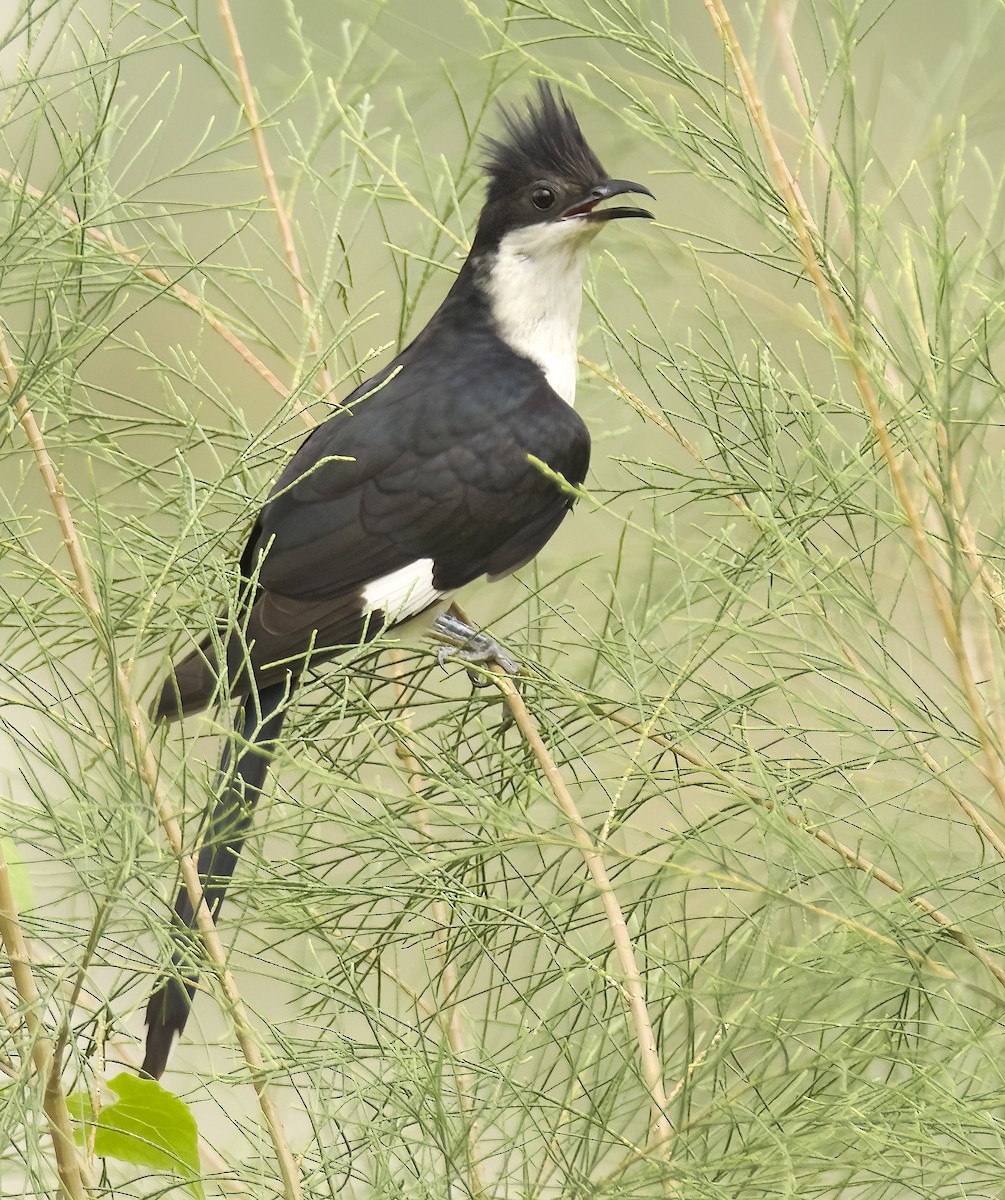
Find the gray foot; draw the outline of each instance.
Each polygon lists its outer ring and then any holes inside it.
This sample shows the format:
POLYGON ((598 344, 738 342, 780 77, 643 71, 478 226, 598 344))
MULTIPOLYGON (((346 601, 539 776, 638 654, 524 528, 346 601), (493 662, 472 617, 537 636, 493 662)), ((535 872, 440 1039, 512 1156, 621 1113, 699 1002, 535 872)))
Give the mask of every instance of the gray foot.
MULTIPOLYGON (((444 642, 437 652, 438 663, 443 667, 449 659, 458 659, 466 664, 479 665, 497 665, 509 676, 520 677, 520 663, 504 647, 486 634, 475 630, 448 611, 435 620, 432 629, 434 635, 444 642)), ((491 681, 471 672, 473 686, 488 686, 491 681)))

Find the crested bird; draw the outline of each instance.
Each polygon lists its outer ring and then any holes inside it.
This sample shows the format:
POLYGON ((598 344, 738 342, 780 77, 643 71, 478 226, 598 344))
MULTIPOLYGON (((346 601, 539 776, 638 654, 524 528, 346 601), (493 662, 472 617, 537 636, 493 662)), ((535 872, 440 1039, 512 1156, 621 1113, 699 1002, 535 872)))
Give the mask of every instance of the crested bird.
MULTIPOLYGON (((255 521, 240 561, 242 594, 220 637, 206 636, 167 676, 152 707, 152 718, 174 720, 205 708, 223 692, 238 699, 234 741, 224 750, 216 798, 207 815, 198 864, 205 902, 216 917, 247 834, 293 691, 305 669, 383 634, 424 627, 466 662, 496 662, 512 674, 520 667, 498 643, 467 625, 449 606, 458 589, 482 577, 497 580, 527 564, 554 534, 574 502, 553 476, 579 486, 587 476, 590 434, 574 408, 583 277, 589 246, 607 222, 653 215, 634 205, 601 206, 622 194, 653 194, 639 183, 611 177, 590 147, 570 106, 558 91, 541 81, 522 109, 501 108, 501 134, 485 141, 486 196, 469 253, 449 291, 422 331, 386 366, 349 395, 336 412, 308 435, 283 470, 255 521)), ((172 965, 159 980, 146 1009, 147 1040, 142 1072, 159 1079, 190 1013, 198 976, 192 900, 183 886, 174 905, 175 949, 172 965)))

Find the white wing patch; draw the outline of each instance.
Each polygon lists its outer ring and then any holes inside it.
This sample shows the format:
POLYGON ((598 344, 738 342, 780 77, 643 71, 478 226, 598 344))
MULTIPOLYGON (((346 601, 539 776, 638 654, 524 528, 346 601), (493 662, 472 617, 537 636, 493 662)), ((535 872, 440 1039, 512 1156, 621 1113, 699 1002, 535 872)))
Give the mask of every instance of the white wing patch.
POLYGON ((362 593, 364 614, 382 610, 388 627, 399 624, 415 616, 450 594, 439 591, 433 585, 433 559, 423 558, 367 584, 362 593))

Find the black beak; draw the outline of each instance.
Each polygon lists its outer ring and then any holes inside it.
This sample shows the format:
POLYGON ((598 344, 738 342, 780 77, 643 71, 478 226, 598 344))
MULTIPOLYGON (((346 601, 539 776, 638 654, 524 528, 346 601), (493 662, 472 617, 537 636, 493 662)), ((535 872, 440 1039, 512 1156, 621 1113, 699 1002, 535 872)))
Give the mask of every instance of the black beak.
POLYGON ((612 197, 629 193, 646 195, 654 199, 653 193, 643 185, 632 181, 617 179, 610 179, 593 188, 583 200, 567 208, 561 215, 561 219, 578 219, 596 222, 630 217, 652 219, 653 214, 644 209, 636 207, 616 207, 605 209, 596 209, 597 204, 612 197))

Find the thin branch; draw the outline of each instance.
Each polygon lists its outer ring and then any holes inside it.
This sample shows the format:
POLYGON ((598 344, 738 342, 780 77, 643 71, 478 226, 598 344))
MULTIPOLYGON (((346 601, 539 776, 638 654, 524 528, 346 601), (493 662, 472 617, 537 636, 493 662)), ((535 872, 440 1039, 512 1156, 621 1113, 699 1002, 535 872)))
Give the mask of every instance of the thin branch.
MULTIPOLYGON (((155 809, 174 856, 178 859, 183 883, 193 906, 197 924, 209 959, 215 969, 240 1046, 250 1069, 259 1101, 274 1147, 287 1200, 298 1200, 301 1194, 298 1171, 291 1152, 276 1102, 266 1081, 264 1063, 236 984, 227 966, 227 954, 206 902, 195 856, 185 853, 180 827, 168 797, 159 780, 158 766, 145 731, 144 718, 130 689, 128 677, 120 665, 109 655, 119 697, 128 719, 136 763, 142 781, 153 797, 155 809)), ((25 395, 18 395, 19 377, 0 327, 0 361, 17 417, 27 438, 54 511, 87 614, 104 645, 101 607, 61 482, 25 395)))
MULTIPOLYGON (((379 171, 390 179, 401 194, 425 219, 466 254, 470 248, 467 242, 447 226, 439 217, 420 201, 412 190, 392 166, 381 159, 363 138, 356 136, 347 121, 344 131, 345 136, 368 158, 372 161, 379 171)), ((333 89, 330 89, 332 100, 344 120, 347 115, 333 89)))
MULTIPOLYGON (((271 162, 246 61, 228 0, 218 0, 218 6, 236 68, 241 91, 244 110, 252 136, 259 165, 276 218, 286 260, 306 323, 311 351, 319 361, 321 357, 321 345, 316 326, 316 314, 313 302, 305 286, 291 223, 282 198, 271 162)), ((317 378, 318 390, 324 397, 334 392, 334 384, 326 364, 320 362, 317 378)))
MULTIPOLYGON (((98 1094, 104 1074, 107 1047, 111 1047, 115 1061, 138 1071, 140 1063, 131 1043, 106 1036, 107 1032, 101 1023, 107 1006, 104 999, 90 992, 83 986, 70 985, 64 980, 59 985, 63 994, 99 1024, 99 1029, 94 1039, 96 1064, 92 1084, 92 1109, 96 1114, 99 1110, 98 1094)), ((251 1194, 230 1165, 200 1133, 197 1138, 201 1163, 205 1171, 214 1175, 213 1185, 226 1195, 252 1200, 251 1194)), ((91 1125, 90 1136, 94 1135, 96 1125, 91 1125)))
POLYGON ((671 437, 693 458, 704 465, 704 460, 695 446, 683 435, 676 430, 663 416, 637 396, 614 375, 595 362, 579 353, 578 361, 599 378, 603 380, 618 394, 641 416, 651 421, 671 437))
POLYGON ((567 820, 573 836, 600 896, 613 940, 638 1046, 642 1077, 651 1101, 651 1139, 657 1146, 669 1140, 673 1131, 667 1113, 668 1102, 658 1048, 646 1001, 644 982, 638 967, 632 941, 619 900, 610 880, 603 857, 586 828, 577 806, 522 697, 512 681, 499 667, 494 666, 496 681, 522 734, 527 742, 567 820))
MULTIPOLYGON (((1005 862, 1005 842, 980 812, 950 779, 947 772, 923 746, 919 738, 907 733, 913 749, 923 764, 949 793, 971 822, 978 833, 999 855, 1005 862)), ((862 682, 868 687, 877 705, 883 708, 896 721, 900 720, 892 706, 885 701, 882 691, 876 684, 872 675, 833 625, 818 602, 814 600, 810 602, 814 611, 862 682)))
MULTIPOLYGON (((1005 987, 1005 968, 979 947, 967 933, 946 914, 922 898, 908 894, 901 881, 825 831, 807 821, 802 815, 783 808, 782 812, 789 824, 812 837, 841 856, 847 864, 868 875, 898 895, 904 895, 908 901, 941 927, 943 931, 982 963, 1001 985, 1005 987)), ((760 807, 772 812, 776 807, 775 802, 752 786, 724 771, 715 764, 678 743, 645 728, 619 713, 605 710, 583 696, 587 706, 624 728, 646 737, 760 807)))
MULTIPOLYGON (((838 191, 829 187, 827 140, 819 120, 811 117, 793 47, 792 28, 796 7, 795 1, 770 0, 767 13, 773 29, 775 48, 793 99, 810 132, 810 156, 821 188, 828 191, 827 203, 832 212, 844 213, 845 206, 838 191)), ((926 485, 942 511, 949 511, 974 578, 978 581, 990 606, 999 631, 1005 633, 1005 608, 1001 580, 980 555, 955 465, 950 468, 952 500, 948 502, 941 483, 929 464, 923 461, 920 465, 926 485)), ((947 789, 981 835, 1005 860, 1005 844, 974 806, 951 782, 932 756, 915 742, 918 756, 947 789)), ((1000 747, 1005 745, 1005 726, 1002 721, 998 672, 992 659, 987 621, 980 621, 981 646, 987 661, 982 674, 991 693, 992 703, 986 707, 1000 747)), ((920 347, 925 346, 923 319, 915 291, 911 288, 909 313, 920 347)), ((830 624, 825 622, 845 655, 879 699, 868 673, 830 624)), ((864 308, 876 324, 880 321, 880 307, 873 289, 870 285, 863 295, 864 308)), ((885 358, 884 379, 902 395, 903 381, 890 359, 885 358)), ((934 394, 936 381, 928 359, 922 356, 923 369, 928 390, 934 394)), ((944 425, 940 425, 938 431, 940 450, 948 461, 948 440, 944 425)))
MULTIPOLYGON (((731 1024, 737 1024, 734 1016, 729 1024, 723 1023, 718 1028, 706 1047, 690 1062, 684 1073, 675 1085, 668 1098, 668 1103, 676 1100, 699 1068, 728 1032, 731 1024)), ((633 1165, 649 1158, 659 1150, 659 1145, 654 1142, 632 1150, 612 1172, 593 1181, 595 1187, 599 1190, 624 1173, 633 1165)), ((743 1007, 749 1006, 749 999, 743 1007)))
MULTIPOLYGON (((638 415, 651 422, 671 437, 699 464, 707 471, 710 477, 721 483, 730 483, 726 477, 709 466, 695 445, 681 433, 655 409, 630 390, 618 377, 591 360, 580 354, 577 360, 599 378, 605 382, 633 408, 638 415)), ((731 494, 726 497, 736 507, 747 516, 751 515, 749 507, 741 496, 731 494)))
MULTIPOLYGON (((119 887, 115 886, 96 904, 89 934, 76 969, 75 979, 66 1003, 64 1015, 59 1028, 55 1048, 53 1052, 51 1070, 54 1075, 61 1073, 64 1050, 69 1040, 72 1028, 73 1014, 80 996, 104 926, 105 918, 111 906, 111 897, 118 893, 119 887)), ((115 882, 121 887, 121 879, 115 882)))
POLYGON ((43 1029, 40 1013, 43 1007, 42 998, 34 978, 30 956, 24 939, 5 854, 0 838, 0 934, 8 959, 12 978, 22 1005, 23 1020, 31 1046, 31 1057, 37 1074, 44 1086, 43 1104, 55 1153, 58 1175, 62 1189, 71 1200, 85 1200, 86 1191, 95 1186, 87 1165, 79 1156, 73 1134, 70 1116, 59 1072, 52 1069, 55 1061, 52 1044, 43 1029))
MULTIPOLYGON (((724 476, 710 468, 695 446, 676 431, 662 415, 639 398, 616 377, 595 363, 580 356, 580 361, 624 398, 637 413, 674 438, 696 462, 703 466, 711 477, 722 483, 729 482, 724 476)), ((1005 860, 1005 842, 979 811, 953 783, 931 754, 912 738, 912 745, 923 763, 947 790, 966 815, 982 838, 1005 860)), ((824 625, 846 659, 873 694, 875 700, 896 720, 896 715, 875 686, 872 676, 829 619, 815 598, 807 597, 807 602, 824 625)), ((726 497, 747 519, 756 524, 755 515, 743 497, 733 493, 726 497)), ((978 562, 976 546, 965 540, 964 547, 976 571, 978 562)), ((968 523, 964 523, 960 531, 972 533, 968 523)))
MULTIPOLYGON (((811 118, 797 62, 793 51, 792 30, 797 1, 770 0, 768 13, 773 29, 775 47, 793 99, 809 129, 811 158, 821 187, 827 190, 827 204, 833 214, 845 209, 839 190, 829 188, 827 140, 819 120, 811 118)), ((928 463, 923 460, 919 465, 929 491, 944 512, 948 508, 974 576, 980 584, 1000 632, 1005 633, 1005 594, 1000 577, 979 554, 974 530, 969 518, 955 465, 950 467, 952 502, 948 504, 942 484, 928 463)), ((991 707, 991 718, 1000 745, 1005 745, 1005 729, 1002 725, 996 673, 984 677, 989 679, 994 701, 991 707)), ((922 316, 915 290, 909 289, 909 313, 920 347, 925 347, 926 341, 922 316)), ((879 323, 880 309, 873 288, 869 285, 863 295, 863 306, 874 322, 879 323)), ((888 357, 884 363, 884 378, 902 394, 902 380, 888 357)), ((922 368, 930 394, 936 392, 936 382, 928 356, 922 353, 922 368)), ((944 424, 939 424, 940 449, 948 460, 948 442, 944 424)), ((982 637, 986 632, 986 623, 982 622, 982 637)))
POLYGON ((936 613, 953 656, 966 700, 983 751, 982 771, 1005 812, 1005 762, 984 708, 958 622, 954 616, 951 598, 939 572, 922 516, 910 491, 881 410, 878 397, 861 352, 843 316, 838 297, 820 265, 817 248, 821 240, 799 188, 782 155, 770 123, 753 74, 747 62, 723 0, 703 0, 710 17, 731 58, 748 113, 761 138, 805 266, 817 292, 822 309, 851 366, 856 385, 887 466, 897 499, 910 529, 916 552, 925 570, 936 613))
MULTIPOLYGON (((445 1034, 452 1058, 452 1070, 467 1127, 468 1169, 468 1188, 474 1200, 486 1200, 490 1193, 480 1169, 479 1129, 474 1115, 473 1088, 469 1073, 461 1065, 467 1052, 463 1011, 458 1001, 458 973, 449 956, 449 932, 452 922, 452 913, 449 904, 441 899, 434 899, 430 906, 431 915, 438 930, 437 948, 442 965, 439 981, 436 1014, 445 1034)), ((404 708, 407 690, 401 676, 401 663, 407 656, 395 649, 391 654, 392 676, 397 704, 401 710, 396 722, 399 733, 395 740, 395 752, 406 773, 409 787, 416 799, 422 803, 422 788, 424 780, 420 765, 410 745, 411 725, 409 712, 404 708)), ((428 811, 424 805, 415 814, 416 827, 425 841, 432 842, 428 811)))
MULTIPOLYGON (((136 266, 142 275, 172 295, 197 314, 271 387, 286 400, 291 393, 279 379, 230 328, 223 318, 214 313, 199 297, 168 277, 162 269, 143 265, 142 257, 100 230, 89 226, 83 226, 83 235, 89 240, 109 250, 122 259, 136 266)), ((52 205, 67 224, 80 227, 82 221, 70 207, 62 206, 12 172, 0 167, 0 178, 35 199, 52 205)), ((309 414, 301 413, 309 426, 315 424, 309 414)))

